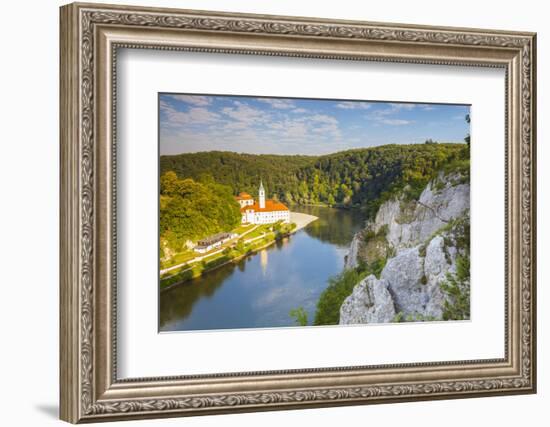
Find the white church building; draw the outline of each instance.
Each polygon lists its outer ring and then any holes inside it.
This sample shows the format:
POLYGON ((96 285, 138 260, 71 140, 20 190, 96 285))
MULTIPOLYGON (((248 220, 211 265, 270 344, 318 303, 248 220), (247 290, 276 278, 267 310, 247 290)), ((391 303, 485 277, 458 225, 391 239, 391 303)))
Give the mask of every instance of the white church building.
POLYGON ((290 223, 290 212, 287 206, 280 202, 270 199, 265 199, 265 190, 261 181, 258 194, 258 201, 256 202, 252 196, 247 193, 241 192, 236 198, 241 207, 242 219, 242 223, 259 224, 265 224, 274 223, 280 221, 286 223, 290 223))

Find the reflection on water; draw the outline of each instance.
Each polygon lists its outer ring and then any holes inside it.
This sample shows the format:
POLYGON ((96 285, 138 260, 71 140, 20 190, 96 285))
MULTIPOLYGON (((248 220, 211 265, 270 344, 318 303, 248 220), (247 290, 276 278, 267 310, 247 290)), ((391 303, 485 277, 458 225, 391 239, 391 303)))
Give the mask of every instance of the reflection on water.
POLYGON ((291 326, 295 324, 289 313, 290 309, 302 306, 308 313, 308 320, 312 322, 318 297, 327 284, 328 278, 340 272, 343 267, 343 261, 354 233, 363 225, 362 215, 358 212, 320 207, 293 206, 291 210, 311 214, 320 218, 298 233, 234 264, 229 264, 160 294, 160 331, 249 328, 291 326))
POLYGON ((348 247, 354 234, 363 225, 363 214, 356 210, 335 209, 315 206, 293 206, 292 211, 300 212, 310 214, 318 217, 318 220, 308 225, 305 231, 308 235, 315 238, 335 245, 348 247))
POLYGON ((260 258, 260 263, 262 271, 264 277, 266 276, 268 263, 268 250, 266 249, 262 249, 259 254, 260 258))

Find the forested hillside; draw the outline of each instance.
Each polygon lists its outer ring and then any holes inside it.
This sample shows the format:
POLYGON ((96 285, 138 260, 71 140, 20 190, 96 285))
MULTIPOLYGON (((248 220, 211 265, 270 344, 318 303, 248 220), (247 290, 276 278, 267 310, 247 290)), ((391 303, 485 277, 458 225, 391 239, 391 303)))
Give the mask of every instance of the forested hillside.
POLYGON ((196 240, 217 232, 229 231, 241 223, 240 207, 234 198, 230 187, 216 183, 211 179, 205 179, 201 182, 197 182, 190 178, 181 179, 173 172, 168 172, 162 175, 160 183, 160 233, 163 250, 180 251, 187 240, 196 240))
POLYGON ((240 154, 231 152, 203 152, 160 157, 161 175, 173 170, 180 178, 191 178, 196 181, 203 182, 213 179, 216 183, 229 186, 234 195, 244 190, 256 196, 259 179, 263 180, 269 196, 277 198, 287 203, 312 204, 320 203, 330 205, 364 208, 369 216, 374 214, 382 202, 387 199, 396 191, 406 187, 411 197, 417 198, 424 187, 443 168, 459 168, 469 171, 469 147, 465 144, 448 144, 428 143, 407 145, 390 145, 352 150, 321 156, 292 156, 240 154))

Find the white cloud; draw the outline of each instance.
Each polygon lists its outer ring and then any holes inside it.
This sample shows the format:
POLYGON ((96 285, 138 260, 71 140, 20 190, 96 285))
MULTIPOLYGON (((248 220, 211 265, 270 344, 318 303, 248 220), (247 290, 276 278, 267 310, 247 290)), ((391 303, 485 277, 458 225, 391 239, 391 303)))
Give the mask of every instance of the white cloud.
POLYGON ((288 138, 301 138, 307 136, 308 132, 308 127, 303 123, 288 123, 288 126, 285 127, 283 135, 288 138))
POLYGON ((367 119, 375 122, 375 124, 382 124, 394 126, 399 126, 406 125, 414 123, 414 121, 400 118, 397 116, 403 111, 408 111, 413 110, 417 106, 414 104, 410 104, 390 103, 387 108, 382 109, 378 109, 369 113, 365 116, 367 119))
POLYGON ((233 122, 229 122, 224 125, 223 129, 228 130, 232 130, 245 129, 250 125, 246 122, 242 121, 231 121, 233 122))
POLYGON ((395 112, 390 109, 386 109, 382 110, 378 110, 372 111, 372 112, 365 115, 365 116, 368 120, 379 121, 388 116, 394 114, 394 113, 395 112))
POLYGON ((337 104, 336 105, 337 108, 344 109, 367 109, 371 108, 372 105, 368 103, 364 102, 357 101, 351 102, 353 101, 344 101, 337 104))
POLYGON ((291 100, 274 98, 257 98, 258 101, 263 102, 268 104, 272 107, 278 109, 291 109, 295 108, 295 105, 291 100))
POLYGON ((339 128, 339 124, 337 119, 329 115, 323 114, 315 114, 313 115, 302 115, 298 117, 287 116, 280 120, 276 121, 270 121, 264 124, 268 129, 264 131, 266 134, 273 135, 285 141, 306 142, 313 134, 317 140, 321 137, 326 138, 331 138, 333 142, 341 138, 341 132, 339 128))
POLYGON ((324 114, 315 114, 317 115, 310 116, 306 118, 307 122, 310 126, 310 132, 328 137, 329 136, 334 139, 338 140, 342 137, 338 121, 335 117, 324 114))
POLYGON ((254 108, 247 104, 239 101, 234 102, 235 107, 226 107, 222 109, 222 113, 236 121, 243 122, 249 125, 257 123, 262 123, 266 122, 269 118, 269 114, 268 114, 262 110, 254 108))
POLYGON ((334 136, 340 136, 340 131, 337 125, 333 124, 329 124, 325 125, 319 126, 312 128, 312 132, 316 133, 325 134, 331 134, 334 136))
POLYGON ((161 99, 160 106, 161 111, 165 114, 167 120, 165 123, 170 126, 176 126, 212 123, 220 120, 220 115, 205 108, 201 107, 193 107, 186 111, 185 112, 177 110, 169 104, 162 100, 161 99))
POLYGON ((207 123, 211 122, 216 121, 220 118, 220 115, 214 112, 209 111, 208 109, 199 107, 195 107, 190 109, 187 114, 188 119, 192 123, 207 123))
POLYGON ((415 109, 417 105, 416 104, 408 103, 390 103, 389 105, 391 110, 395 111, 404 110, 411 110, 415 109))
POLYGON ((306 109, 302 108, 296 108, 291 111, 291 112, 297 114, 306 113, 307 111, 306 109))
POLYGON ((285 126, 289 123, 286 121, 281 121, 277 122, 271 122, 266 124, 267 127, 272 130, 280 130, 285 128, 285 126))
POLYGON ((396 119, 382 119, 381 122, 382 123, 387 125, 396 126, 408 125, 413 123, 415 122, 410 120, 396 119))
POLYGON ((337 125, 338 123, 337 119, 332 116, 327 115, 323 114, 318 114, 307 117, 306 120, 310 120, 314 122, 324 123, 337 125))
POLYGON ((196 106, 205 106, 210 105, 211 101, 211 97, 196 95, 167 95, 168 97, 178 101, 184 102, 191 105, 196 106))

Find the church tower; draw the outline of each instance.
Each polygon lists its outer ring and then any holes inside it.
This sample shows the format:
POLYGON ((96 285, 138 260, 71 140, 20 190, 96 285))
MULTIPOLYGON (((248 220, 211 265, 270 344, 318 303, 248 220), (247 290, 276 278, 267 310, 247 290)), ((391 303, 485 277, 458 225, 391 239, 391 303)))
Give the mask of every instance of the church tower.
POLYGON ((260 209, 265 209, 265 192, 262 181, 260 182, 259 193, 259 205, 260 209))

